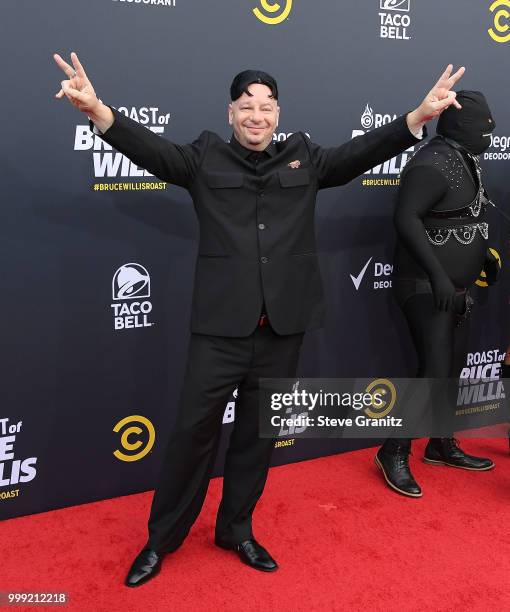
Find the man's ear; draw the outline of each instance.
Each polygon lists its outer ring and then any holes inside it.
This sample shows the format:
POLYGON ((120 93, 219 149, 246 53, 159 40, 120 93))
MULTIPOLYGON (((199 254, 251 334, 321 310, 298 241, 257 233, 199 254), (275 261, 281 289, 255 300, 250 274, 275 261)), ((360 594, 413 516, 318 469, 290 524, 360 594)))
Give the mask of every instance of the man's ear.
POLYGON ((233 123, 233 108, 231 102, 228 106, 228 119, 229 125, 232 125, 233 123))
POLYGON ((277 105, 276 123, 276 127, 278 127, 279 123, 280 109, 279 105, 278 107, 277 105))

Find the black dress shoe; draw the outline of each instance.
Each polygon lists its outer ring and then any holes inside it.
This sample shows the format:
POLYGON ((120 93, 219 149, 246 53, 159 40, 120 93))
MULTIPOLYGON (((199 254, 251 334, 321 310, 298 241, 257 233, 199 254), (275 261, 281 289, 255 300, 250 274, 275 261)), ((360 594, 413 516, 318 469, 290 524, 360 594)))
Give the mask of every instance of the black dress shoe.
POLYGON ((458 441, 454 438, 431 438, 428 443, 425 452, 424 461, 429 464, 444 465, 475 471, 485 471, 494 468, 494 463, 491 459, 478 457, 466 454, 458 445, 458 441))
POLYGON ((129 571, 124 584, 129 587, 135 587, 140 586, 157 575, 160 571, 163 554, 158 554, 155 550, 144 548, 135 559, 129 571))
POLYGON ((276 571, 278 569, 278 565, 265 548, 260 545, 255 539, 249 539, 242 542, 236 546, 220 540, 216 538, 215 544, 222 548, 237 551, 241 561, 253 568, 261 571, 270 572, 276 571))
POLYGON ((380 448, 375 457, 375 463, 381 470, 387 484, 394 490, 401 494, 411 497, 422 497, 422 490, 415 480, 409 468, 409 462, 410 444, 400 444, 393 441, 393 445, 386 445, 380 448))

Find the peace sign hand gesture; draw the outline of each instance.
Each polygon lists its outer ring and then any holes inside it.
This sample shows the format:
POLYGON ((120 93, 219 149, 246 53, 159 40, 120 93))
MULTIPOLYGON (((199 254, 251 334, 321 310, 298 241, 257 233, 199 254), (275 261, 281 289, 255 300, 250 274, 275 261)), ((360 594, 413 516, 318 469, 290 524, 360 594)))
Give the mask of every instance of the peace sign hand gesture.
POLYGON ((102 132, 106 131, 111 125, 114 119, 111 110, 100 101, 97 97, 94 89, 76 53, 72 52, 71 55, 72 66, 63 60, 61 56, 57 54, 53 56, 56 63, 61 68, 68 78, 61 82, 61 90, 54 96, 59 99, 66 96, 71 103, 79 110, 87 114, 90 118, 102 132))
POLYGON ((462 107, 456 100, 456 94, 451 88, 458 82, 465 72, 465 68, 461 67, 452 75, 453 65, 449 64, 437 82, 427 95, 418 108, 407 116, 407 122, 410 129, 413 133, 418 130, 427 122, 438 116, 447 108, 453 104, 458 110, 462 107))

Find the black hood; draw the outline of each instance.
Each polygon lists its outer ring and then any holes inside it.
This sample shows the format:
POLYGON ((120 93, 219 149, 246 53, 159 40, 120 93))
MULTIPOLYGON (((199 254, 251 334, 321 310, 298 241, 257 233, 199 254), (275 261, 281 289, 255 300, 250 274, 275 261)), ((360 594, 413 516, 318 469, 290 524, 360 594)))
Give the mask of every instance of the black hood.
POLYGON ((437 133, 455 141, 472 154, 478 155, 484 152, 491 144, 490 135, 496 125, 485 97, 481 92, 464 90, 457 93, 457 99, 463 109, 458 109, 451 105, 441 114, 436 129, 437 133))

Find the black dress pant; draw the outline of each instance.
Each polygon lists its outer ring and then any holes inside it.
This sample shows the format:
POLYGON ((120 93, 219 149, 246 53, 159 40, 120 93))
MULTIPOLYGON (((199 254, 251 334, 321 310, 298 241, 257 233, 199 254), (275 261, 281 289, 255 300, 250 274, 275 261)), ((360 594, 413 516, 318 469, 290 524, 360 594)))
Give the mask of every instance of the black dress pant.
POLYGON ((238 387, 234 426, 225 460, 223 492, 216 522, 216 539, 226 544, 236 545, 241 541, 252 538, 252 514, 265 485, 274 443, 273 439, 259 438, 258 377, 291 378, 295 375, 303 333, 286 336, 278 336, 270 326, 257 327, 251 336, 244 338, 230 338, 195 334, 191 335, 187 364, 177 421, 169 440, 158 484, 155 491, 149 521, 149 538, 147 546, 159 552, 171 552, 180 546, 198 515, 203 504, 214 464, 226 404, 233 390, 238 387))

